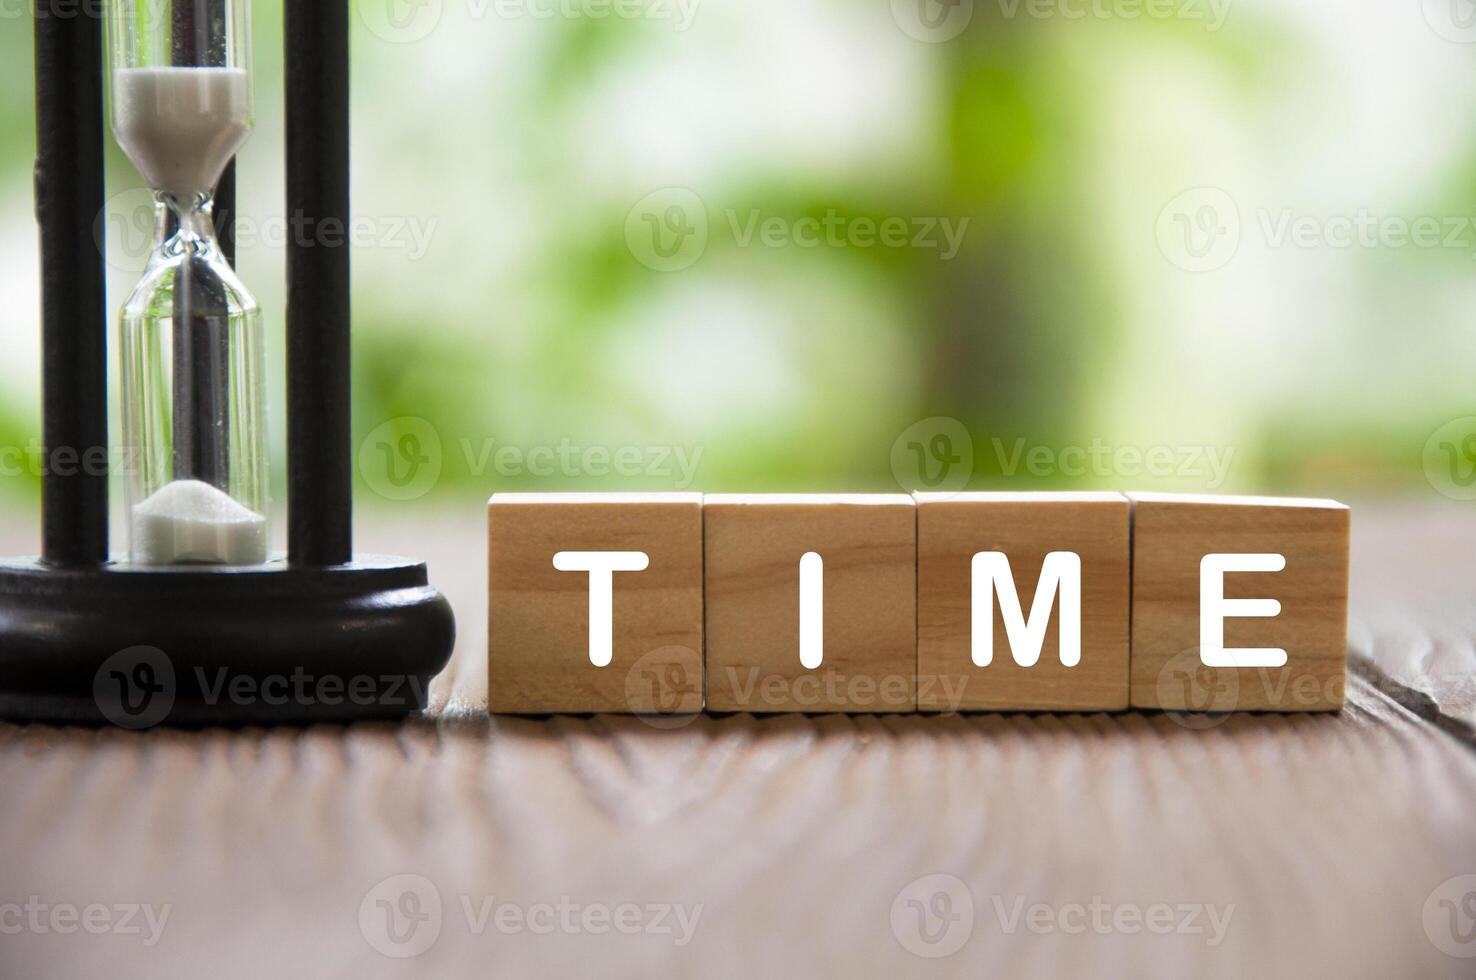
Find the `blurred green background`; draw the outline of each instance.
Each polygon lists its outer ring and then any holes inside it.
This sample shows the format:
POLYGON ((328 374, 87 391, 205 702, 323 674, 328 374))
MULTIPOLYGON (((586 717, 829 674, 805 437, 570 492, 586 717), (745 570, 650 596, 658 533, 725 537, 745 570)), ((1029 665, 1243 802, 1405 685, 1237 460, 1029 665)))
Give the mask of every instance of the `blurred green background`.
MULTIPOLYGON (((362 508, 413 507, 472 517, 495 489, 849 489, 1105 487, 1330 495, 1476 495, 1470 366, 1476 353, 1476 138, 1476 34, 1457 0, 1364 5, 1303 0, 354 0, 355 428, 362 508)), ((0 444, 24 448, 37 439, 37 267, 29 166, 34 149, 29 19, 17 1, 0 18, 0 269, 9 310, 0 387, 0 444)), ((284 496, 281 0, 255 2, 257 131, 240 158, 241 273, 268 315, 276 500, 284 496)), ((110 303, 120 306, 143 263, 147 195, 115 147, 109 166, 110 303)), ((0 498, 15 516, 35 505, 36 467, 9 467, 0 498)))

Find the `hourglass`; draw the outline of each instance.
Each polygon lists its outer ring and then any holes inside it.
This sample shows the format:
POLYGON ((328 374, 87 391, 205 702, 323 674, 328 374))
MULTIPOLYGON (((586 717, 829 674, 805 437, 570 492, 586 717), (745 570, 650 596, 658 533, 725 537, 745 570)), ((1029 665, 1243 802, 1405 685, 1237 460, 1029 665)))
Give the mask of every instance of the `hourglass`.
MULTIPOLYGON (((430 679, 447 664, 454 641, 453 613, 417 559, 353 552, 350 411, 350 252, 344 239, 289 241, 286 258, 287 554, 267 553, 267 437, 263 406, 263 318, 219 244, 231 227, 212 194, 253 124, 246 0, 102 0, 101 4, 34 4, 37 124, 36 201, 40 231, 43 439, 41 555, 0 560, 0 719, 127 726, 304 723, 402 717, 426 706, 430 679), (147 267, 116 320, 105 308, 104 89, 112 91, 114 136, 157 196, 156 234, 147 267), (123 467, 128 554, 110 554, 109 460, 123 467), (117 323, 121 452, 109 452, 107 335, 117 323)), ((284 6, 287 211, 296 227, 349 226, 349 0, 289 0, 284 6)))
POLYGON ((267 559, 267 478, 261 317, 256 304, 222 254, 213 223, 214 192, 223 172, 250 132, 253 116, 247 0, 176 0, 169 4, 110 0, 107 19, 114 136, 156 196, 156 234, 144 274, 124 306, 119 339, 123 447, 131 560, 148 566, 185 563, 256 564, 267 559))

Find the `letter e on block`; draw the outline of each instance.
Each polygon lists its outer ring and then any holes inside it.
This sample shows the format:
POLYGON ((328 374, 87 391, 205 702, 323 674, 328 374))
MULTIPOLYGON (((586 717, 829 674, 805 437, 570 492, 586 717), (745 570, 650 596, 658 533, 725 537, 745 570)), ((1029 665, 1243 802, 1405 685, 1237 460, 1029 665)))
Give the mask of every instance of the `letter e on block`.
POLYGON ((1133 580, 1131 706, 1193 712, 1241 710, 1284 711, 1334 711, 1343 705, 1346 674, 1350 510, 1335 501, 1282 498, 1133 494, 1133 580))
POLYGON ((697 494, 497 494, 489 501, 489 608, 488 699, 491 712, 517 714, 578 713, 687 713, 702 708, 703 605, 701 496, 697 494))

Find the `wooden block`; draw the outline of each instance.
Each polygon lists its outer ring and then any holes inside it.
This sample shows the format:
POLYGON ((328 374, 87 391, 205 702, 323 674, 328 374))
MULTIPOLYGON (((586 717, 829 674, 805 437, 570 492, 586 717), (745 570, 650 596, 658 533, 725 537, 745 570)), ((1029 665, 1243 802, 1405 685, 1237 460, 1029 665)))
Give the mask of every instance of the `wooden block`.
POLYGON ((1350 513, 1345 505, 1325 500, 1130 494, 1133 505, 1133 578, 1131 706, 1199 712, 1241 710, 1304 711, 1335 710, 1343 704, 1346 667, 1350 513), (1223 595, 1232 605, 1201 623, 1202 570, 1212 598, 1205 608, 1214 614, 1213 592, 1223 580, 1223 595), (1248 606, 1234 607, 1234 602, 1276 600, 1281 608, 1274 616, 1248 606), (1274 653, 1234 653, 1238 649, 1285 651, 1285 665, 1273 667, 1274 653), (1205 563, 1205 555, 1268 556, 1260 559, 1240 557, 1205 563), (1235 565, 1258 565, 1265 570, 1235 571, 1235 565), (1213 634, 1223 620, 1223 644, 1213 634), (1221 573, 1215 565, 1233 567, 1221 573), (1202 624, 1211 634, 1201 637, 1202 624), (1228 666, 1231 659, 1246 666, 1228 666))
POLYGON ((497 494, 489 501, 489 709, 495 713, 692 713, 702 708, 703 595, 701 494, 497 494), (591 633, 592 598, 604 587, 611 599, 608 629, 595 614, 596 629, 591 633), (610 562, 609 553, 621 554, 621 570, 592 572, 581 569, 610 562), (594 562, 579 555, 588 552, 602 553, 594 562))
POLYGON ((1129 502, 1115 493, 918 494, 918 697, 920 710, 1034 710, 1057 711, 1122 710, 1128 706, 1129 648, 1129 502), (1062 619, 1075 605, 1076 642, 1061 646, 1062 619), (1050 570, 1048 594, 1037 596, 1037 587, 1044 571, 1050 570), (996 577, 1004 572, 999 555, 1008 561, 1009 583, 999 586, 996 577), (991 643, 974 643, 975 623, 991 643))
POLYGON ((916 507, 906 495, 832 496, 758 495, 705 497, 708 706, 714 711, 863 713, 913 711, 916 705, 916 507), (801 600, 801 560, 806 561, 806 588, 819 584, 823 610, 801 600), (804 654, 814 667, 802 662, 801 629, 808 631, 804 654), (809 630, 822 623, 820 643, 809 630))

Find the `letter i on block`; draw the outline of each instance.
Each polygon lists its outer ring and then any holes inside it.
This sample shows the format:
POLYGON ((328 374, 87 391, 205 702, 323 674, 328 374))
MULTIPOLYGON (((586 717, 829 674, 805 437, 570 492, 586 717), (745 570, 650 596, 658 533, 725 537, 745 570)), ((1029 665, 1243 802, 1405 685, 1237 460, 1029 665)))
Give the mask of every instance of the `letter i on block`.
POLYGON ((910 496, 896 495, 719 495, 704 498, 708 706, 713 711, 835 713, 909 712, 915 710, 916 636, 916 509, 910 496))
POLYGON ((1133 590, 1131 702, 1134 707, 1205 713, 1237 710, 1312 711, 1337 710, 1344 701, 1347 635, 1350 510, 1336 501, 1271 498, 1130 494, 1133 505, 1133 590))
POLYGON ((1110 493, 985 493, 937 494, 918 493, 918 606, 919 710, 927 711, 978 710, 1096 711, 1126 709, 1128 702, 1129 656, 1129 505, 1126 496, 1110 493))
POLYGON ((496 494, 489 503, 489 630, 488 699, 491 712, 512 714, 587 713, 688 714, 702 710, 703 625, 701 495, 700 494, 496 494))

